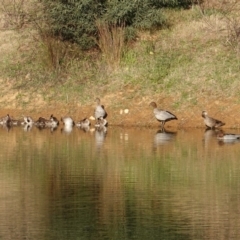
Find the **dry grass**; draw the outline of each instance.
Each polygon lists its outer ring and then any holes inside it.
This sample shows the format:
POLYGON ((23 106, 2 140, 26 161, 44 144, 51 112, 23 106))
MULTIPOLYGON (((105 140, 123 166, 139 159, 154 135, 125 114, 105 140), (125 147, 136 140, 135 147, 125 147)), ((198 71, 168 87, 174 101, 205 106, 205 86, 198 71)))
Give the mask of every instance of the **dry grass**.
POLYGON ((113 105, 118 105, 125 101, 130 102, 137 101, 142 102, 166 97, 172 101, 167 102, 171 108, 182 109, 197 105, 201 107, 208 102, 202 99, 213 99, 224 98, 224 90, 228 88, 228 95, 235 99, 239 99, 240 87, 238 83, 239 69, 239 55, 232 43, 239 43, 238 39, 230 34, 235 28, 235 37, 238 23, 229 26, 231 19, 238 19, 239 15, 228 15, 217 12, 213 14, 202 14, 198 6, 191 9, 179 11, 168 10, 166 14, 171 16, 173 24, 170 29, 164 29, 151 33, 140 33, 139 40, 123 51, 124 44, 124 26, 111 26, 97 22, 100 35, 98 43, 104 59, 100 59, 100 54, 96 52, 91 52, 83 54, 76 49, 73 45, 60 42, 47 36, 40 36, 28 26, 23 27, 21 31, 5 30, 0 32, 0 47, 1 57, 0 68, 3 79, 10 79, 5 82, 12 87, 8 88, 3 83, 0 87, 3 93, 8 93, 16 97, 12 101, 23 101, 25 105, 29 104, 24 96, 30 92, 38 91, 38 94, 42 95, 41 101, 42 105, 57 101, 66 104, 79 102, 87 103, 96 97, 96 95, 105 97, 115 95, 109 102, 113 105), (234 42, 229 44, 231 38, 234 42), (236 26, 232 31, 231 26, 236 26))
POLYGON ((119 67, 120 65, 124 44, 124 35, 125 29, 124 24, 119 24, 121 25, 107 23, 105 22, 97 21, 96 24, 99 32, 99 36, 98 45, 100 48, 104 57, 104 58, 110 69, 115 69, 119 67))

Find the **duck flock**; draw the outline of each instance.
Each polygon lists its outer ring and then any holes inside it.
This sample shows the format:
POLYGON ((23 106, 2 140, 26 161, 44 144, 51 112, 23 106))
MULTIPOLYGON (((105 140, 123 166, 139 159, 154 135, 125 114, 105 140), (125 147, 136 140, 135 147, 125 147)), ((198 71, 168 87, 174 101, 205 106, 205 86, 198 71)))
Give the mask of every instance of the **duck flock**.
MULTIPOLYGON (((157 104, 155 102, 151 102, 150 105, 151 106, 153 107, 153 112, 155 116, 156 119, 161 122, 161 129, 163 132, 164 128, 165 122, 173 120, 177 120, 177 118, 175 115, 168 111, 157 108, 157 104)), ((213 130, 217 129, 225 125, 225 123, 219 120, 209 116, 208 115, 207 111, 202 111, 202 115, 204 122, 205 125, 208 131, 209 129, 213 130)), ((219 131, 217 134, 217 138, 218 140, 229 141, 236 140, 240 140, 240 134, 224 133, 223 131, 219 131)))
MULTIPOLYGON (((52 114, 49 119, 43 117, 39 117, 38 120, 34 121, 32 117, 28 116, 24 116, 23 119, 19 120, 15 119, 8 114, 7 115, 0 118, 0 125, 8 127, 15 126, 23 125, 24 126, 28 129, 32 128, 32 126, 35 126, 39 128, 50 128, 53 130, 57 128, 61 120, 66 128, 71 128, 74 126, 78 127, 84 129, 82 130, 88 129, 91 124, 90 120, 87 118, 85 118, 81 120, 76 122, 70 116, 62 117, 59 122, 59 120, 52 114)), ((96 102, 97 104, 94 112, 95 120, 95 126, 98 130, 102 130, 106 128, 108 124, 107 119, 106 121, 107 113, 103 105, 100 104, 100 99, 96 97, 96 102)))
MULTIPOLYGON (((43 117, 39 117, 38 121, 34 121, 30 116, 24 116, 22 120, 17 120, 12 117, 8 114, 5 116, 0 118, 0 125, 9 127, 13 126, 22 125, 29 127, 35 126, 41 128, 50 128, 55 129, 59 124, 59 120, 52 114, 49 119, 43 117)), ((107 128, 108 122, 106 118, 107 117, 107 113, 104 107, 101 103, 99 98, 95 98, 96 104, 94 113, 95 121, 95 127, 99 130, 107 128)), ((155 117, 161 124, 161 131, 164 131, 164 127, 166 122, 173 120, 178 120, 177 116, 170 112, 169 111, 158 108, 156 102, 152 102, 148 105, 153 107, 153 112, 155 117)), ((87 129, 91 124, 90 120, 87 117, 79 121, 75 122, 71 117, 67 116, 60 119, 63 123, 65 127, 71 127, 75 126, 83 129, 87 129)), ((225 123, 212 117, 210 117, 206 111, 202 111, 202 116, 204 120, 204 123, 207 129, 216 129, 221 127, 225 125, 225 123)), ((225 134, 221 130, 217 136, 218 140, 240 140, 240 134, 225 134)))

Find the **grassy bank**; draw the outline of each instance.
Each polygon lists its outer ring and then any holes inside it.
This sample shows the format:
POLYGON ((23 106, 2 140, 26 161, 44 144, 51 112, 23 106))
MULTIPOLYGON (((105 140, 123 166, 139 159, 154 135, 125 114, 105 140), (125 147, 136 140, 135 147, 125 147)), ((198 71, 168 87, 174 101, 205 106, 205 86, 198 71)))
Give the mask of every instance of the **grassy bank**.
POLYGON ((180 112, 189 108, 205 109, 215 104, 219 111, 227 111, 227 106, 220 105, 218 101, 239 103, 240 99, 239 94, 240 90, 239 77, 240 70, 239 45, 239 39, 234 27, 238 23, 239 11, 229 10, 225 12, 220 9, 202 9, 198 6, 194 6, 189 10, 168 10, 164 13, 172 20, 169 28, 156 31, 151 33, 147 32, 139 32, 137 40, 124 47, 124 53, 119 66, 113 69, 104 60, 104 56, 97 51, 85 52, 80 51, 76 45, 60 42, 52 39, 40 37, 37 31, 30 25, 26 24, 19 29, 4 28, 4 18, 2 25, 2 29, 0 33, 0 46, 1 58, 0 62, 1 80, 1 95, 0 102, 2 106, 26 107, 50 105, 56 102, 60 104, 86 105, 91 103, 96 96, 100 96, 107 101, 113 107, 122 107, 127 101, 131 105, 147 105, 152 100, 164 103, 164 107, 168 107, 176 112, 180 112))

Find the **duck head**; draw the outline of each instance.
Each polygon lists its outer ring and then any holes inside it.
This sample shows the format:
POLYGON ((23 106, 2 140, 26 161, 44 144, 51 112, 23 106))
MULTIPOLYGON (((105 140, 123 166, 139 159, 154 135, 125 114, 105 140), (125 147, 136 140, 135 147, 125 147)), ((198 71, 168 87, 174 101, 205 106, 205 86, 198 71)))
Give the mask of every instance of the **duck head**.
POLYGON ((101 102, 99 98, 97 97, 95 100, 95 102, 98 104, 96 105, 100 105, 100 101, 101 102))
POLYGON ((204 118, 208 115, 207 112, 208 111, 202 111, 202 117, 204 118))
POLYGON ((151 106, 154 108, 157 108, 157 106, 156 102, 152 102, 148 105, 151 106))

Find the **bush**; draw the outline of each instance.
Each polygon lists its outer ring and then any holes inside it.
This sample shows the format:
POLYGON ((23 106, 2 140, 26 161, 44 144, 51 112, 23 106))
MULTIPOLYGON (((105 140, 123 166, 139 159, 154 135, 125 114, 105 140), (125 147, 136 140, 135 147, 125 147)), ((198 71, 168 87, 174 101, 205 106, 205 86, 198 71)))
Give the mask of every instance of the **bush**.
MULTIPOLYGON (((42 0, 45 7, 45 12, 48 18, 48 23, 50 24, 52 33, 56 36, 60 37, 64 40, 74 42, 80 45, 82 49, 89 49, 95 46, 95 40, 98 39, 98 30, 96 24, 96 20, 104 20, 104 21, 114 25, 124 23, 126 28, 145 29, 152 29, 164 26, 167 22, 163 14, 162 9, 164 7, 185 7, 191 5, 191 0, 138 0, 134 1, 124 0, 119 1, 119 0, 72 0, 42 0)), ((133 33, 133 31, 125 31, 133 33)))
POLYGON ((94 39, 92 37, 96 36, 96 31, 95 22, 98 17, 102 15, 104 9, 100 0, 97 3, 93 0, 74 1, 63 0, 56 1, 50 0, 45 0, 43 1, 47 18, 47 20, 53 35, 60 37, 64 41, 69 41, 74 42, 80 45, 84 49, 88 49, 95 45, 94 39))

